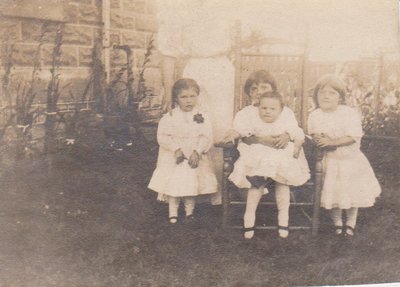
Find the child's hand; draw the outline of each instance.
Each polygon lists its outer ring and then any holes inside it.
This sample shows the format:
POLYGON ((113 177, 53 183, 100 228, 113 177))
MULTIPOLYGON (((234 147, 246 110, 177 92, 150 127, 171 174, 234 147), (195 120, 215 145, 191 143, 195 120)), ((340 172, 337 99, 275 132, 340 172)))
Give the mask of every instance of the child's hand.
POLYGON ((235 140, 240 138, 240 134, 237 131, 233 130, 229 130, 224 138, 222 139, 222 143, 226 144, 230 143, 234 143, 235 140))
POLYGON ((298 159, 301 151, 301 144, 300 146, 296 146, 294 147, 293 156, 295 159, 298 159))
POLYGON ((191 168, 197 168, 199 164, 200 158, 200 156, 197 151, 194 150, 189 159, 188 163, 191 168))
POLYGON ((288 133, 286 133, 276 136, 274 136, 274 141, 273 143, 275 148, 279 149, 283 149, 286 148, 290 140, 290 137, 288 133))
POLYGON ((257 143, 260 143, 267 146, 271 147, 276 148, 275 145, 275 140, 276 140, 275 136, 267 135, 269 136, 257 137, 258 141, 257 143))
POLYGON ((176 164, 179 164, 183 162, 185 158, 185 157, 181 149, 177 149, 179 150, 176 150, 174 155, 176 160, 176 164))
POLYGON ((324 149, 335 149, 335 147, 334 140, 328 136, 324 134, 317 134, 313 136, 313 139, 317 147, 324 149))

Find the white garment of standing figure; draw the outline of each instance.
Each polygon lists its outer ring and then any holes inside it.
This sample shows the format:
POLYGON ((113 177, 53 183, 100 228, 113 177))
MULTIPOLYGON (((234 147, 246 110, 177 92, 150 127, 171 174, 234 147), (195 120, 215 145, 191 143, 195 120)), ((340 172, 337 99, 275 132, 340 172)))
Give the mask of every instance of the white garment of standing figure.
MULTIPOLYGON (((233 117, 234 93, 234 68, 227 55, 231 47, 231 22, 225 17, 221 17, 216 7, 217 3, 209 1, 194 3, 189 4, 182 2, 182 9, 173 9, 167 4, 163 4, 164 10, 160 10, 160 27, 158 35, 158 47, 163 54, 174 57, 188 56, 189 60, 181 76, 194 79, 200 86, 199 108, 207 111, 211 119, 214 137, 214 142, 221 140, 225 133, 230 129, 233 117)), ((216 175, 218 179, 220 191, 222 180, 222 174, 223 158, 221 149, 211 148, 210 153, 216 175)), ((219 193, 210 200, 214 204, 219 204, 221 200, 219 193)))

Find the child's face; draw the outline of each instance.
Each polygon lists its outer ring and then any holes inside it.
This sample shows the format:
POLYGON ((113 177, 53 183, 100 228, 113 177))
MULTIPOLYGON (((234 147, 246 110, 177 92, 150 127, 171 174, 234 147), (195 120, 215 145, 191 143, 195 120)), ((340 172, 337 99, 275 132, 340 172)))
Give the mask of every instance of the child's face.
POLYGON ((275 98, 262 98, 260 101, 258 109, 259 109, 259 115, 262 120, 267 123, 271 123, 275 121, 279 116, 282 110, 282 106, 280 100, 275 98))
POLYGON ((332 111, 336 110, 336 109, 339 104, 340 98, 340 94, 334 89, 331 86, 327 85, 319 89, 317 98, 319 107, 324 111, 332 111))
POLYGON ((268 83, 257 83, 259 84, 254 83, 250 88, 250 97, 253 104, 258 105, 259 103, 260 97, 263 93, 272 91, 272 88, 270 84, 268 83))
POLYGON ((198 95, 196 90, 191 88, 189 89, 183 90, 178 94, 177 99, 177 103, 182 111, 187 112, 191 112, 196 105, 198 100, 198 95))

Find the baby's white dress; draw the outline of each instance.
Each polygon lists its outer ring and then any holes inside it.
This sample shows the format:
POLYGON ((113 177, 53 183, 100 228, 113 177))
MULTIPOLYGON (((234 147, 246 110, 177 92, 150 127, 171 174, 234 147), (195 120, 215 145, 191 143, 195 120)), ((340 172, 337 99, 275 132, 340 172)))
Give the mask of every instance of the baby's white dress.
POLYGON ((149 184, 148 188, 159 193, 158 200, 166 200, 168 196, 180 197, 185 196, 196 196, 202 194, 209 194, 217 192, 217 184, 216 177, 211 168, 209 157, 207 153, 212 144, 212 129, 210 121, 206 113, 195 109, 190 112, 184 112, 178 107, 163 116, 159 123, 157 134, 157 138, 159 145, 159 152, 157 165, 149 184), (201 156, 198 168, 191 168, 187 162, 194 150, 196 150, 201 156), (174 156, 175 151, 180 148, 184 154, 186 159, 181 164, 176 164, 176 160, 174 156), (195 116, 204 120, 203 122, 197 122, 194 120, 195 116))
POLYGON ((335 208, 348 209, 352 207, 369 207, 373 205, 376 198, 381 194, 381 188, 368 160, 360 149, 360 143, 362 135, 362 128, 360 118, 356 111, 349 107, 344 105, 339 105, 335 111, 330 113, 317 109, 310 114, 308 121, 308 130, 310 134, 319 134, 323 133, 330 137, 335 138, 346 136, 352 137, 356 142, 350 146, 337 147, 336 150, 325 152, 323 160, 323 185, 321 197, 321 206, 327 209, 335 208))
MULTIPOLYGON (((229 178, 238 188, 249 188, 252 186, 245 176, 261 176, 272 179, 283 184, 297 186, 304 184, 310 177, 308 164, 305 157, 302 149, 298 158, 293 158, 294 146, 293 142, 289 142, 288 146, 283 149, 277 149, 260 144, 254 144, 250 145, 240 142, 238 148, 240 155, 234 166, 234 169, 229 178)), ((286 132, 290 135, 291 139, 304 139, 304 134, 302 130, 298 125, 293 113, 289 108, 285 107, 276 121, 272 123, 264 123, 259 116, 257 107, 251 106, 247 106, 236 115, 234 122, 234 129, 241 134, 242 137, 247 137, 253 135, 257 136, 278 135, 282 134, 286 132)))

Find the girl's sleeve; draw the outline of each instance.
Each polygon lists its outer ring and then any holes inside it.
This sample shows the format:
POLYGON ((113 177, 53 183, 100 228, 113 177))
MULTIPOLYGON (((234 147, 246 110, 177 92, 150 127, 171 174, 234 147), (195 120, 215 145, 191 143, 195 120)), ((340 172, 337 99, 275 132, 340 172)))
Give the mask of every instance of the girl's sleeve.
POLYGON ((345 135, 348 136, 353 137, 356 141, 360 140, 363 134, 362 128, 361 119, 357 112, 351 108, 348 108, 348 111, 346 115, 341 119, 346 122, 344 123, 345 129, 345 135))
POLYGON ((292 141, 293 140, 304 140, 305 136, 303 130, 300 128, 293 112, 290 108, 285 108, 287 109, 283 119, 287 127, 287 131, 292 141))
POLYGON ((241 137, 248 137, 254 134, 254 132, 252 128, 250 116, 248 110, 247 111, 245 107, 244 109, 238 112, 235 116, 233 122, 233 129, 241 135, 241 137))
POLYGON ((199 136, 198 142, 197 144, 196 151, 200 154, 206 153, 211 147, 213 143, 213 138, 212 127, 211 122, 208 117, 205 117, 204 123, 200 123, 205 126, 203 126, 201 134, 199 136))
POLYGON ((157 140, 159 145, 163 148, 174 152, 181 147, 179 145, 178 143, 174 138, 174 130, 173 126, 171 122, 171 116, 167 114, 161 118, 161 119, 158 126, 157 135, 157 140))

